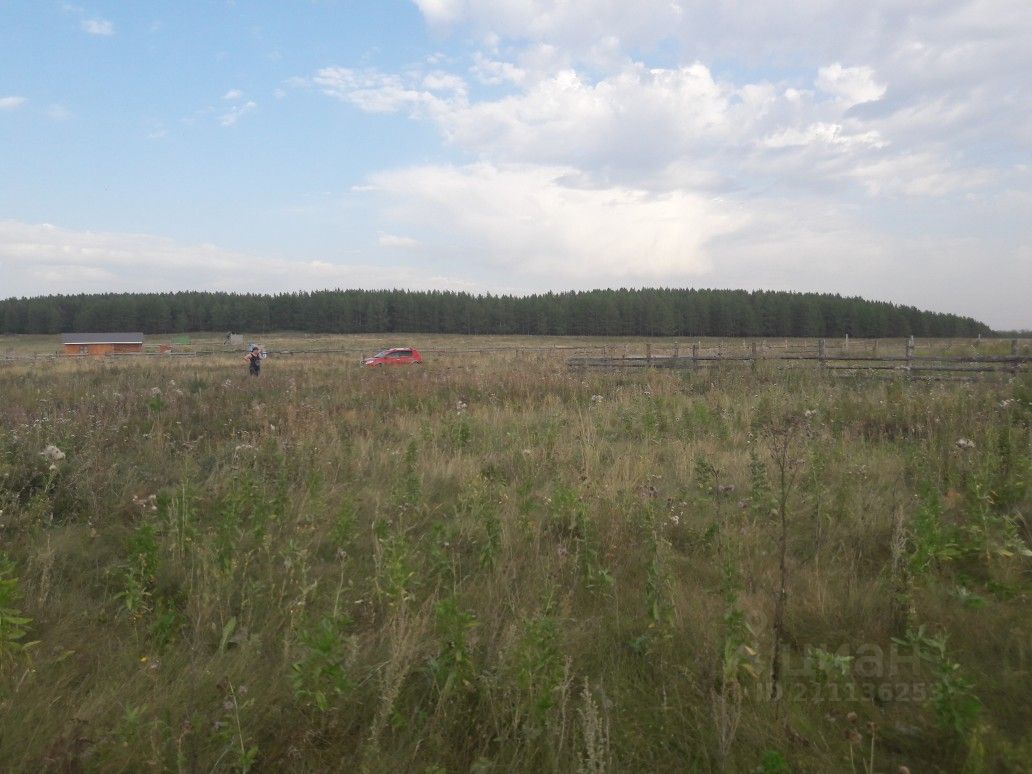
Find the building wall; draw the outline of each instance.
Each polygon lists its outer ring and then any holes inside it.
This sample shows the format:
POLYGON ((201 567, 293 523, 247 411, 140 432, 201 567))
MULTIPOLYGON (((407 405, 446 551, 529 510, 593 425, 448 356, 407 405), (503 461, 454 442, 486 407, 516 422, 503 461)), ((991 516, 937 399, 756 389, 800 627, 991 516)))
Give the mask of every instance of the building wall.
POLYGON ((142 344, 127 344, 98 343, 94 344, 64 344, 64 351, 66 355, 82 355, 101 356, 113 353, 142 352, 142 344))

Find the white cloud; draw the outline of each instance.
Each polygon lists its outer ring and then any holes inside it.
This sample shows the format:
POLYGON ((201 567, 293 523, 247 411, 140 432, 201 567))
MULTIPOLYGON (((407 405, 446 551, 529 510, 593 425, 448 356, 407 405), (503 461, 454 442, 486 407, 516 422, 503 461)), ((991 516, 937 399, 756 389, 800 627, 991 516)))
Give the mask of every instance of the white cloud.
POLYGON ((222 100, 229 101, 235 101, 241 99, 243 96, 243 92, 238 89, 231 89, 222 96, 222 100))
POLYGON ((25 104, 26 98, 19 96, 6 96, 4 97, 0 97, 0 110, 14 110, 25 104))
POLYGON ((417 248, 421 245, 420 241, 411 237, 382 233, 378 237, 378 244, 383 247, 407 249, 417 248))
POLYGON ((289 260, 223 249, 209 244, 182 244, 167 238, 143 234, 113 233, 76 231, 52 225, 0 220, 0 286, 3 297, 44 293, 152 291, 159 292, 205 288, 238 291, 245 276, 252 290, 269 292, 336 287, 469 289, 473 285, 466 279, 412 267, 379 265, 374 262, 347 264, 318 260, 289 260))
POLYGON ((115 29, 113 23, 107 20, 99 19, 83 19, 81 22, 81 29, 88 34, 99 36, 111 36, 115 34, 115 29))
POLYGON ((865 66, 857 67, 843 67, 839 62, 819 69, 815 84, 819 89, 840 99, 844 105, 849 106, 879 100, 885 95, 886 86, 876 82, 873 69, 865 66))
POLYGON ((238 122, 240 118, 249 113, 254 111, 257 107, 257 103, 253 101, 246 101, 248 102, 234 105, 226 112, 219 117, 220 126, 229 127, 233 126, 238 122))
POLYGON ((465 88, 456 88, 461 79, 453 78, 446 82, 429 76, 384 74, 374 70, 357 70, 340 67, 329 67, 318 70, 312 81, 326 94, 348 102, 369 113, 390 113, 406 110, 414 116, 444 112, 447 108, 447 99, 461 98, 465 88), (443 88, 448 93, 443 97, 432 93, 443 88))
POLYGON ((698 276, 710 268, 705 246, 712 239, 740 227, 744 217, 732 203, 684 192, 657 194, 624 186, 582 186, 571 168, 518 165, 476 164, 460 168, 436 166, 409 168, 374 174, 372 184, 393 202, 391 213, 401 220, 438 231, 444 239, 482 257, 488 264, 525 277, 549 276, 564 282, 596 279, 601 284, 632 278, 663 282, 665 278, 698 276))
POLYGON ((625 0, 569 0, 559 3, 551 0, 414 0, 429 24, 441 28, 465 23, 484 34, 562 43, 566 46, 592 46, 599 40, 611 35, 633 44, 648 42, 662 37, 682 22, 684 15, 680 3, 669 0, 638 0, 632 3, 625 0))
POLYGON ((843 131, 842 125, 818 122, 801 129, 792 127, 780 131, 763 139, 761 145, 768 148, 782 148, 822 144, 832 146, 867 146, 877 148, 885 147, 886 143, 882 139, 877 131, 873 130, 857 134, 848 134, 843 131))

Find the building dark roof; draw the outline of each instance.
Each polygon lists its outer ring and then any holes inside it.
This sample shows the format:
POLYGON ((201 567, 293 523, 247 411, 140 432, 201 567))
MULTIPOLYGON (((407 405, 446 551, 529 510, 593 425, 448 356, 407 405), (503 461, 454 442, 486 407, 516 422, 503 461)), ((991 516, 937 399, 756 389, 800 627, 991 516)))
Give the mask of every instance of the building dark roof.
POLYGON ((62 343, 66 345, 93 344, 143 344, 143 333, 137 332, 113 332, 109 333, 62 333, 62 343))

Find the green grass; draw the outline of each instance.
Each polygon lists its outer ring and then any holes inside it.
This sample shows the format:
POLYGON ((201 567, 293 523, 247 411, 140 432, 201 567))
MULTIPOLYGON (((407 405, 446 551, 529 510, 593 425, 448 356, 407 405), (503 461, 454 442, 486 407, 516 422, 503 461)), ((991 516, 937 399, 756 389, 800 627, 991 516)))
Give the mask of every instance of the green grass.
POLYGON ((270 358, 259 380, 248 379, 242 358, 0 364, 0 724, 0 769, 128 771, 336 770, 395 771, 896 771, 1028 771, 1032 753, 1029 478, 1032 447, 1032 380, 937 384, 824 378, 815 370, 733 369, 703 372, 569 373, 558 356, 435 357, 422 368, 370 373, 337 358, 270 358), (782 505, 785 511, 785 599, 780 685, 770 683, 782 505), (40 454, 51 443, 66 456, 52 461, 40 454))

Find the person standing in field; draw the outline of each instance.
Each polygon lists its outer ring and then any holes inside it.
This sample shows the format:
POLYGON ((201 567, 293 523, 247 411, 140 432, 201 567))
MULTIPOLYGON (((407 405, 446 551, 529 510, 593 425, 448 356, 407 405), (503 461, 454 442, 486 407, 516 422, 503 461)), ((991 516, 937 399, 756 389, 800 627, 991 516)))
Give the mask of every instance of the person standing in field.
POLYGON ((252 345, 251 349, 245 358, 249 365, 249 374, 256 377, 260 375, 261 361, 261 353, 259 347, 256 345, 252 345))

